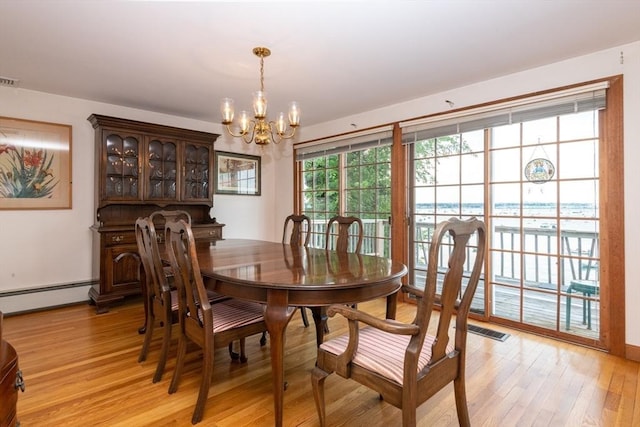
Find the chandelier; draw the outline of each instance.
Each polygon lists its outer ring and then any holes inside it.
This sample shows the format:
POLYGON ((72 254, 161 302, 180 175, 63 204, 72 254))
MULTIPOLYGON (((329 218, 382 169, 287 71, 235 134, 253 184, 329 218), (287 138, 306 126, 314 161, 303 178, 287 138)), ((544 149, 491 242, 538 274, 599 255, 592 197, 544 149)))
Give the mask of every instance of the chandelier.
POLYGON ((267 101, 264 89, 264 58, 272 54, 267 47, 257 47, 253 49, 253 53, 260 58, 260 90, 253 93, 253 101, 254 119, 250 118, 248 111, 240 111, 238 123, 239 127, 239 133, 234 133, 231 127, 234 121, 234 100, 229 98, 223 98, 221 102, 222 124, 226 126, 228 133, 234 137, 240 137, 247 144, 254 142, 258 145, 266 145, 272 141, 277 144, 282 140, 292 138, 300 122, 300 108, 296 102, 289 103, 288 121, 287 125, 284 112, 280 112, 275 121, 267 121, 267 101))

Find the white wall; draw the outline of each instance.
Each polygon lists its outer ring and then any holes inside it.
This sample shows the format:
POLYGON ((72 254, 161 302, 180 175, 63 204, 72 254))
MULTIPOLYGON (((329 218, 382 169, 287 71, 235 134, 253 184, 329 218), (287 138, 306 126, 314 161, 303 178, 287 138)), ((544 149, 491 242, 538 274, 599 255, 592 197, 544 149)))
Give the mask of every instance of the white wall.
MULTIPOLYGON (((86 118, 94 113, 222 134, 222 128, 219 124, 204 122, 74 98, 65 97, 21 89, 0 87, 0 116, 72 125, 72 209, 58 210, 0 210, 0 311, 7 313, 85 300, 87 296, 88 286, 52 292, 40 292, 29 295, 16 295, 13 291, 87 282, 98 278, 92 276, 92 233, 89 228, 95 220, 94 201, 94 130, 86 118)), ((281 226, 276 219, 278 212, 274 190, 274 169, 279 157, 264 149, 262 153, 250 151, 251 146, 220 137, 214 147, 219 150, 262 155, 262 196, 214 196, 214 208, 210 214, 226 225, 223 231, 224 237, 258 238, 268 240, 280 240, 281 226)), ((290 193, 287 201, 291 203, 290 193)))
MULTIPOLYGON (((640 42, 629 44, 514 74, 398 104, 310 127, 302 127, 301 141, 336 135, 353 130, 351 123, 356 123, 359 129, 445 111, 451 108, 444 100, 453 100, 455 109, 464 107, 615 75, 624 74, 624 126, 625 226, 626 284, 626 343, 640 347, 640 310, 635 309, 635 302, 640 301, 640 250, 640 228, 635 225, 635 220, 640 217, 640 193, 637 188, 637 166, 640 162, 640 42), (621 64, 621 53, 624 59, 621 64)), ((284 181, 292 174, 292 164, 278 167, 276 180, 284 181)))

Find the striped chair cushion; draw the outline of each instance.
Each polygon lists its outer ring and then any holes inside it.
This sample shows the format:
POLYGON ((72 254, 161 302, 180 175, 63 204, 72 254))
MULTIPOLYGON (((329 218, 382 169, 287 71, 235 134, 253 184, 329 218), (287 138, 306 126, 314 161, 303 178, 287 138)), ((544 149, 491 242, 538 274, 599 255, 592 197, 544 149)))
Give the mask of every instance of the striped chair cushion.
MULTIPOLYGON (((213 315, 214 333, 256 323, 263 321, 263 310, 262 305, 248 301, 236 299, 229 299, 212 306, 213 315)), ((202 312, 199 312, 200 321, 203 321, 202 312)))
MULTIPOLYGON (((353 363, 390 379, 400 385, 403 385, 403 364, 405 352, 410 340, 410 336, 393 334, 370 327, 360 328, 359 337, 359 344, 354 356, 353 363)), ((323 343, 319 348, 325 351, 337 355, 343 353, 348 343, 349 335, 343 335, 323 343)), ((428 364, 431 358, 431 347, 436 337, 427 334, 418 362, 418 372, 428 364)), ((446 351, 448 353, 454 350, 454 346, 449 344, 446 351)))
POLYGON ((175 290, 171 290, 170 294, 171 302, 171 310, 174 311, 178 311, 179 307, 179 304, 178 291, 174 289, 175 290))
MULTIPOLYGON (((207 293, 210 303, 214 304, 222 301, 229 300, 230 297, 217 293, 213 291, 207 290, 207 293)), ((178 311, 179 307, 179 302, 177 290, 171 290, 171 311, 178 311)))
POLYGON ((211 303, 215 303, 226 300, 230 299, 230 297, 225 295, 220 294, 214 291, 208 290, 206 290, 208 298, 211 303))

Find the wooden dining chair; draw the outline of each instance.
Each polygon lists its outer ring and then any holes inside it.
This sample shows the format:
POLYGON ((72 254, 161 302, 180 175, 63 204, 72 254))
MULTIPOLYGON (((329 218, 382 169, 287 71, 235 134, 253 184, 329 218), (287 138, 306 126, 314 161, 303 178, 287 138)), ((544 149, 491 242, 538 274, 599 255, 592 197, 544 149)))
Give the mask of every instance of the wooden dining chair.
POLYGON ((364 234, 364 229, 363 224, 360 218, 353 216, 342 216, 338 215, 331 218, 327 224, 325 236, 325 248, 335 250, 341 252, 349 252, 350 240, 355 239, 356 242, 352 252, 357 253, 361 252, 362 245, 364 234), (356 228, 355 232, 352 231, 352 226, 356 228), (337 233, 333 230, 337 226, 337 233))
POLYGON ((263 306, 257 303, 231 298, 215 304, 209 302, 198 262, 195 243, 191 227, 183 220, 167 221, 165 228, 166 241, 170 260, 178 290, 179 335, 177 361, 169 389, 169 393, 176 392, 184 366, 188 341, 194 343, 202 349, 203 358, 200 388, 192 417, 192 423, 195 424, 202 420, 205 405, 209 392, 213 370, 215 349, 224 346, 230 346, 235 340, 240 340, 240 362, 246 362, 245 337, 264 332, 266 328, 263 315, 263 306))
MULTIPOLYGON (((308 247, 311 235, 311 222, 309 217, 305 215, 301 215, 291 214, 285 218, 283 229, 282 243, 289 243, 292 247, 297 246, 301 246, 308 247)), ((304 327, 308 327, 309 323, 305 307, 301 306, 299 308, 304 327)))
MULTIPOLYGON (((156 222, 162 227, 167 219, 181 218, 190 223, 190 215, 184 211, 166 211, 162 210, 153 212, 148 218, 139 218, 135 224, 136 243, 144 272, 145 279, 143 285, 145 320, 145 329, 143 343, 138 359, 139 363, 146 360, 153 333, 158 324, 162 329, 162 341, 159 359, 152 381, 157 383, 162 378, 168 355, 172 332, 172 325, 178 322, 178 296, 173 281, 173 274, 171 268, 162 260, 158 244, 160 239, 164 234, 156 234, 156 222)), ((210 291, 208 295, 209 301, 213 303, 227 298, 210 291)), ((234 352, 231 357, 236 357, 234 352)))
POLYGON ((288 243, 292 246, 302 246, 306 247, 309 245, 311 234, 311 222, 309 217, 305 215, 301 215, 291 214, 285 218, 283 229, 282 243, 288 243))
POLYGON ((159 253, 156 231, 152 219, 148 218, 138 218, 135 224, 135 232, 138 250, 145 275, 143 294, 145 299, 145 333, 141 350, 138 358, 139 362, 145 361, 152 338, 153 332, 156 328, 156 321, 160 325, 163 334, 160 354, 153 380, 154 384, 160 380, 164 371, 171 339, 172 325, 177 320, 178 300, 176 291, 171 289, 169 282, 170 278, 163 266, 159 253))
POLYGON ((425 290, 404 284, 402 290, 417 297, 416 316, 412 323, 405 324, 394 320, 376 318, 368 314, 343 305, 330 306, 327 313, 331 316, 339 313, 348 319, 349 333, 323 343, 318 349, 317 363, 311 374, 313 392, 321 426, 326 426, 324 394, 324 381, 333 371, 342 377, 352 379, 378 392, 381 398, 402 410, 402 426, 416 426, 416 408, 448 384, 453 382, 458 419, 460 426, 470 426, 465 389, 465 365, 467 321, 472 299, 482 272, 485 250, 485 224, 475 218, 463 220, 452 218, 437 224, 430 247, 425 290), (432 318, 435 323, 434 334, 429 329, 432 318), (440 306, 439 313, 434 313, 434 306, 440 306), (455 311, 455 329, 451 328, 455 311), (360 322, 366 325, 360 329, 360 322), (441 286, 441 294, 436 293, 441 286))
MULTIPOLYGON (((331 243, 334 239, 333 249, 337 252, 348 252, 351 240, 355 238, 355 246, 352 248, 354 253, 360 254, 364 235, 364 227, 360 218, 353 216, 342 216, 338 215, 333 217, 328 221, 325 236, 325 249, 331 249, 331 243), (337 234, 332 230, 337 226, 337 234), (351 231, 354 227, 356 229, 355 234, 351 231)), ((357 304, 351 304, 351 308, 357 308, 357 304)))

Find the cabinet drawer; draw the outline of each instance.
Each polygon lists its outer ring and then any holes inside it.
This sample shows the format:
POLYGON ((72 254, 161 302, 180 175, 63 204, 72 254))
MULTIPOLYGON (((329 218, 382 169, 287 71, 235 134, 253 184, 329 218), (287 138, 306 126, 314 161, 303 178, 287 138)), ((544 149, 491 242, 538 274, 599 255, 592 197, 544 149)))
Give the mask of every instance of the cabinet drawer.
POLYGON ((218 226, 213 227, 211 226, 207 227, 203 227, 195 225, 192 228, 193 235, 196 240, 218 240, 222 239, 222 228, 218 226))
POLYGON ((108 232, 102 233, 102 237, 106 246, 130 244, 136 245, 136 240, 134 231, 122 231, 120 232, 108 232))

